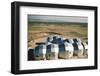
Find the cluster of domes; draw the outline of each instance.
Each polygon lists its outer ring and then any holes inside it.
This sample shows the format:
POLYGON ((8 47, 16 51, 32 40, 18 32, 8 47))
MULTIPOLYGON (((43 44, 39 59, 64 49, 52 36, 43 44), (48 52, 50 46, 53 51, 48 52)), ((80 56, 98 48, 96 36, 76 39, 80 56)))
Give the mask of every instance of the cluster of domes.
POLYGON ((42 43, 39 44, 39 45, 32 49, 32 48, 28 50, 33 50, 33 53, 32 53, 34 57, 34 60, 41 60, 48 59, 46 60, 56 59, 60 59, 58 58, 64 59, 73 57, 74 55, 78 56, 82 56, 85 52, 87 55, 88 46, 87 42, 85 42, 83 43, 79 38, 67 39, 61 36, 59 36, 53 35, 55 36, 51 36, 47 37, 46 41, 42 43))

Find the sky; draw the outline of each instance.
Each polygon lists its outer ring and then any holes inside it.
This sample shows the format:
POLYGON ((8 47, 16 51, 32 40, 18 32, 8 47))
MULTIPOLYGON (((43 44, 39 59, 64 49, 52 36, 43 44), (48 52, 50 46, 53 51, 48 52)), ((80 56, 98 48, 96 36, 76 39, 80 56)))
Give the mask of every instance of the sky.
POLYGON ((28 15, 28 22, 69 22, 82 23, 87 23, 88 22, 88 18, 87 17, 75 16, 57 16, 53 15, 55 16, 51 15, 28 15))

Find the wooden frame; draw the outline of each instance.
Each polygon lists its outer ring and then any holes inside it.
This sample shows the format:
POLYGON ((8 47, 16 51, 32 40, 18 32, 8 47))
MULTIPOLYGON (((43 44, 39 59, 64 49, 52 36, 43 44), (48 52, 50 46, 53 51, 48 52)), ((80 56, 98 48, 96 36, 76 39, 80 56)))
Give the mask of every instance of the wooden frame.
POLYGON ((97 7, 93 6, 88 6, 74 5, 70 5, 56 4, 40 3, 23 2, 22 2, 12 2, 11 5, 11 73, 16 74, 21 74, 32 73, 36 73, 51 72, 66 71, 80 70, 84 70, 97 69, 97 53, 98 55, 97 50, 97 7), (90 10, 94 11, 94 48, 95 52, 94 53, 94 65, 92 66, 87 66, 73 67, 69 67, 55 68, 39 69, 34 69, 20 70, 20 7, 23 7, 21 6, 30 7, 41 7, 48 8, 67 9, 76 9, 80 10, 80 9, 84 10, 88 10, 86 11, 90 10))

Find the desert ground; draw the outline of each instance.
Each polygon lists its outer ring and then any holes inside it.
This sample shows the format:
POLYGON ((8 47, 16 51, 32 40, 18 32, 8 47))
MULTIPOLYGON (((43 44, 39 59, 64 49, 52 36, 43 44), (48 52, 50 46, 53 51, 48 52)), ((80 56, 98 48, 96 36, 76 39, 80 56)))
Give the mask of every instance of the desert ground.
POLYGON ((60 35, 66 38, 77 38, 77 37, 81 39, 83 42, 88 40, 87 34, 88 30, 87 28, 87 24, 83 24, 79 23, 80 24, 68 23, 69 24, 65 23, 35 23, 29 22, 28 25, 28 47, 32 47, 33 48, 38 45, 35 44, 39 42, 44 42, 49 35, 60 35))

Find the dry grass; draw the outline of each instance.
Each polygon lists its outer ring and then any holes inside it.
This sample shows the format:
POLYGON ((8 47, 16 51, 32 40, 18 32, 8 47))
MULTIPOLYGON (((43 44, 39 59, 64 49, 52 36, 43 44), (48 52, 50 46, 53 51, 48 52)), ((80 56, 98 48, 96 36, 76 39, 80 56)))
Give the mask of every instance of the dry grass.
POLYGON ((33 48, 38 45, 35 44, 38 42, 44 42, 46 38, 50 35, 56 35, 54 34, 60 35, 66 38, 74 38, 78 37, 79 38, 83 41, 87 41, 88 37, 87 39, 87 30, 88 32, 86 24, 84 27, 82 24, 57 24, 51 23, 53 24, 45 23, 28 23, 28 47, 32 47, 33 48))

